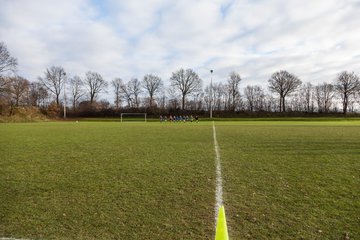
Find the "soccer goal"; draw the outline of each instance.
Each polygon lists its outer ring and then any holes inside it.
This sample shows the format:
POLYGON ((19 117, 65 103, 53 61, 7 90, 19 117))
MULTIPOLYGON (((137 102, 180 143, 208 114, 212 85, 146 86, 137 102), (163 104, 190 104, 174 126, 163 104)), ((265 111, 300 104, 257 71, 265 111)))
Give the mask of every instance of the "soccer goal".
POLYGON ((121 113, 121 122, 125 121, 129 121, 133 122, 136 121, 147 122, 147 113, 121 113))

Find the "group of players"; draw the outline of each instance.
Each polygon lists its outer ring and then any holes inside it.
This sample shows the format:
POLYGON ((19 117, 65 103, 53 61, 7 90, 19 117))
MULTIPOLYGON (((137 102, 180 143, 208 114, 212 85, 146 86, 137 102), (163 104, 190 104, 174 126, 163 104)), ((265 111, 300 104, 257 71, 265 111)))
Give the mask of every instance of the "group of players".
POLYGON ((168 122, 166 121, 173 122, 198 122, 199 119, 198 116, 193 117, 192 115, 188 116, 189 115, 182 115, 184 116, 178 115, 173 115, 175 116, 170 115, 168 118, 166 115, 160 115, 160 122, 168 122))

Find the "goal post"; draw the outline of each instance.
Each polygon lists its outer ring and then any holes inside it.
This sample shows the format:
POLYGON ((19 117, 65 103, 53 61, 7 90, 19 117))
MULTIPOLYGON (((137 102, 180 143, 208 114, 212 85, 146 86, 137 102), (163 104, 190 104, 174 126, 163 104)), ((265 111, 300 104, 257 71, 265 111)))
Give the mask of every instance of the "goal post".
POLYGON ((147 122, 147 113, 121 113, 121 122, 127 118, 123 118, 127 116, 128 116, 131 122, 132 121, 142 121, 147 122))

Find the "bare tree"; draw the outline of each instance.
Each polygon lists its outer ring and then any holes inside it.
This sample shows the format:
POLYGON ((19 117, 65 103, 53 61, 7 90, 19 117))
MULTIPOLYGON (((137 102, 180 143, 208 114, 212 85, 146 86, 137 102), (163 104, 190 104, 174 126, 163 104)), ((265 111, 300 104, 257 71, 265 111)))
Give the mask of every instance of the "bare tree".
POLYGON ((249 85, 245 88, 244 93, 245 97, 247 101, 248 106, 248 110, 250 111, 254 111, 255 99, 255 91, 254 86, 249 86, 249 85))
POLYGON ((10 90, 11 92, 13 103, 16 106, 18 106, 26 103, 26 99, 28 94, 30 83, 28 80, 22 77, 18 76, 12 78, 10 90))
POLYGON ((265 97, 265 111, 271 112, 275 112, 279 107, 278 102, 271 94, 266 94, 265 97))
POLYGON ((210 102, 212 106, 214 111, 221 111, 223 108, 225 100, 225 88, 223 84, 221 83, 213 83, 212 86, 212 90, 210 91, 211 84, 210 86, 210 84, 205 87, 203 96, 204 95, 203 99, 206 107, 206 111, 210 109, 210 102), (212 97, 211 102, 210 99, 210 97, 212 97), (212 96, 209 94, 212 93, 212 96))
POLYGON ((95 72, 88 71, 86 74, 85 83, 85 85, 88 91, 90 99, 90 103, 92 104, 96 98, 98 94, 106 90, 106 89, 108 85, 107 83, 102 77, 99 73, 95 72))
POLYGON ((29 105, 38 107, 47 105, 46 104, 46 100, 49 96, 49 94, 47 90, 41 83, 37 82, 32 82, 31 84, 30 82, 28 97, 29 105))
POLYGON ((101 110, 105 110, 109 109, 110 105, 110 104, 106 99, 102 99, 97 103, 99 107, 101 110))
POLYGON ((40 82, 52 93, 55 95, 57 108, 59 106, 60 102, 59 100, 60 96, 66 77, 66 73, 64 69, 62 67, 58 66, 52 66, 51 68, 46 70, 44 74, 45 75, 43 78, 39 77, 40 82))
POLYGON ((286 111, 285 102, 285 97, 289 94, 295 91, 301 84, 302 83, 300 79, 296 76, 285 71, 281 70, 281 71, 273 73, 270 79, 268 80, 269 84, 269 89, 273 92, 275 92, 279 94, 280 98, 279 110, 284 112, 286 111))
POLYGON ((81 97, 85 94, 83 90, 84 83, 83 80, 78 76, 76 75, 71 78, 70 79, 69 83, 69 87, 71 94, 71 98, 73 109, 74 110, 75 110, 78 104, 81 97))
POLYGON ((287 107, 286 105, 287 111, 293 111, 300 112, 301 110, 302 105, 301 101, 301 97, 298 91, 297 91, 292 94, 288 96, 291 98, 287 101, 287 107))
POLYGON ((164 111, 166 107, 166 103, 167 97, 164 90, 161 92, 161 95, 159 101, 159 105, 160 109, 164 111))
POLYGON ((13 78, 9 76, 1 76, 0 74, 0 96, 2 96, 6 95, 10 93, 11 82, 13 78))
POLYGON ((226 108, 224 107, 225 99, 225 86, 221 83, 217 83, 219 84, 213 84, 213 88, 214 100, 213 100, 215 108, 214 109, 218 111, 219 111, 226 108))
POLYGON ((167 91, 168 100, 167 103, 167 108, 170 110, 175 110, 179 109, 181 105, 179 101, 180 95, 177 90, 178 89, 172 88, 168 88, 167 91))
POLYGON ((315 106, 314 101, 315 97, 314 90, 314 86, 310 83, 309 82, 307 83, 302 85, 299 92, 300 97, 302 105, 302 110, 309 113, 314 111, 315 106))
POLYGON ((192 95, 192 99, 186 102, 186 109, 190 110, 191 111, 200 111, 202 108, 203 104, 202 100, 204 97, 204 93, 200 91, 201 92, 197 92, 193 94, 192 95))
POLYGON ((262 87, 257 85, 255 85, 254 88, 255 99, 254 108, 255 111, 264 111, 265 109, 265 93, 262 87))
POLYGON ((325 83, 316 86, 315 89, 315 97, 317 102, 318 108, 318 112, 325 112, 325 113, 329 112, 335 93, 335 89, 333 85, 323 82, 325 83))
POLYGON ((132 108, 135 107, 139 107, 140 103, 139 95, 141 94, 141 85, 140 81, 136 78, 132 78, 127 84, 120 84, 120 93, 123 95, 127 102, 128 107, 132 108))
POLYGON ((128 108, 133 107, 133 98, 132 94, 128 88, 128 85, 123 83, 121 83, 120 86, 120 92, 124 97, 126 99, 127 105, 128 108))
POLYGON ((181 69, 173 73, 170 79, 172 88, 173 87, 181 92, 182 100, 182 110, 186 109, 185 108, 185 102, 186 98, 189 94, 193 94, 201 91, 202 82, 197 73, 196 73, 191 69, 181 69))
POLYGON ((16 70, 18 64, 16 58, 12 57, 7 49, 6 45, 2 42, 0 42, 0 93, 3 91, 8 90, 9 84, 11 80, 10 78, 4 76, 10 73, 14 73, 16 70))
POLYGON ((145 89, 149 96, 149 105, 151 109, 153 107, 154 97, 157 93, 160 93, 163 87, 163 83, 160 77, 150 74, 148 74, 144 76, 142 83, 142 87, 145 89))
POLYGON ((121 105, 121 100, 122 96, 121 87, 123 84, 123 82, 121 78, 114 78, 111 83, 114 89, 115 97, 115 98, 114 102, 117 110, 119 110, 119 109, 121 105))
POLYGON ((229 110, 234 111, 235 111, 239 104, 241 100, 240 99, 240 95, 239 86, 241 79, 241 75, 235 72, 231 72, 227 81, 228 99, 229 110))
POLYGON ((130 80, 127 85, 128 91, 133 97, 132 99, 133 101, 133 106, 137 108, 138 108, 140 104, 139 97, 139 96, 141 92, 141 85, 140 81, 136 78, 134 78, 130 80))
POLYGON ((360 85, 359 77, 353 72, 342 71, 338 76, 335 83, 335 88, 340 95, 342 101, 343 109, 343 114, 346 114, 347 112, 350 98, 358 91, 359 91, 360 85))
POLYGON ((204 90, 204 101, 206 108, 206 109, 208 112, 211 108, 211 104, 214 108, 214 83, 211 90, 211 85, 207 85, 204 90))
POLYGON ((8 110, 11 110, 7 107, 11 106, 11 82, 13 78, 9 76, 0 77, 0 114, 1 115, 4 113, 8 112, 8 110))
POLYGON ((244 94, 247 101, 247 109, 250 111, 260 111, 264 110, 265 106, 265 95, 263 90, 261 87, 261 86, 256 85, 254 86, 247 86, 244 91, 244 94))
POLYGON ((220 111, 222 110, 225 99, 224 100, 225 90, 224 85, 221 83, 213 83, 212 86, 212 90, 210 91, 211 84, 210 86, 210 84, 205 87, 204 92, 204 102, 206 107, 206 111, 210 109, 210 102, 212 106, 214 111, 220 111), (210 93, 212 93, 212 101, 210 101, 210 98, 211 97, 210 93))

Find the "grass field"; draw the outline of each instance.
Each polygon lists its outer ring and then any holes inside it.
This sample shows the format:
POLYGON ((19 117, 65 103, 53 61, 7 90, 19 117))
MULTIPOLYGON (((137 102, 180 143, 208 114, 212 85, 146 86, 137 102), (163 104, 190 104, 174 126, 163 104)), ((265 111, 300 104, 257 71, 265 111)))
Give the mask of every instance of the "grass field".
MULTIPOLYGON (((15 124, 0 124, 0 237, 11 237, 35 239, 212 239, 214 235, 215 167, 212 122, 206 122, 181 124, 98 122, 85 122, 81 121, 15 124)), ((222 163, 224 200, 231 239, 335 239, 360 239, 360 121, 248 121, 239 122, 215 122, 222 163)))
POLYGON ((222 151, 225 197, 229 217, 230 233, 233 239, 242 239, 246 238, 257 239, 277 238, 282 239, 346 239, 346 235, 352 239, 360 239, 360 127, 357 122, 349 123, 311 123, 297 122, 273 123, 263 124, 259 123, 239 126, 238 124, 217 124, 218 140, 222 151))

